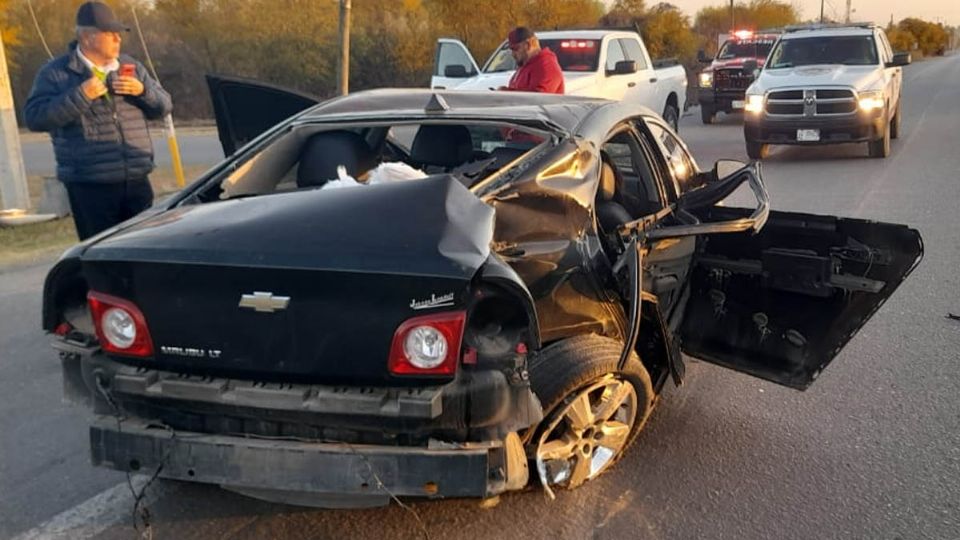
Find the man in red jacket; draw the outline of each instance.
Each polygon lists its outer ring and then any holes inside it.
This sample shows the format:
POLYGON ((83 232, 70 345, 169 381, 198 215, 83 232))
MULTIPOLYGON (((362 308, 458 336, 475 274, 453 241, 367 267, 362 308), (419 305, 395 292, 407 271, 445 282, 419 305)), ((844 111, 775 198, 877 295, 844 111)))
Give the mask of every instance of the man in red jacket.
POLYGON ((541 49, 538 38, 528 27, 517 27, 508 34, 508 41, 512 55, 518 66, 507 87, 501 89, 505 90, 564 94, 564 80, 562 71, 556 56, 549 48, 541 49))

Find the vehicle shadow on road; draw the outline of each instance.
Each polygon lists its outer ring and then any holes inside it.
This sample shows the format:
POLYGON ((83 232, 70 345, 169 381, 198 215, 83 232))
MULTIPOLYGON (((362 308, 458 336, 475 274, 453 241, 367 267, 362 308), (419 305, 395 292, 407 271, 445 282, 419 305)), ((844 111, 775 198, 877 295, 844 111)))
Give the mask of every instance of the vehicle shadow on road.
POLYGON ((743 126, 743 113, 718 113, 716 116, 712 125, 723 126, 743 126))
POLYGON ((836 161, 861 160, 874 161, 867 156, 867 145, 860 143, 849 143, 844 144, 817 146, 772 146, 768 157, 763 162, 771 162, 836 161))

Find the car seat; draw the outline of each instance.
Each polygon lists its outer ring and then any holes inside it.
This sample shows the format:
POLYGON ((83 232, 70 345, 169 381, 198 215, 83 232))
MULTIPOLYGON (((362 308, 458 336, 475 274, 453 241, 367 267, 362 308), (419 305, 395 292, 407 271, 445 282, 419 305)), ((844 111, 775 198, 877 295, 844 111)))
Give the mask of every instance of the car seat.
POLYGON ((348 175, 357 178, 369 171, 376 163, 376 157, 362 136, 350 131, 337 130, 322 132, 312 135, 302 147, 297 174, 297 186, 301 188, 322 186, 329 181, 338 178, 337 167, 344 166, 348 175))
POLYGON ((619 226, 634 219, 624 206, 619 201, 617 195, 618 187, 623 184, 618 172, 610 163, 603 161, 601 165, 600 180, 596 200, 596 212, 598 221, 603 232, 608 235, 614 234, 619 226))
POLYGON ((468 129, 461 125, 422 125, 415 136, 411 147, 410 158, 414 165, 426 170, 433 168, 449 169, 470 161, 473 157, 472 138, 468 129))

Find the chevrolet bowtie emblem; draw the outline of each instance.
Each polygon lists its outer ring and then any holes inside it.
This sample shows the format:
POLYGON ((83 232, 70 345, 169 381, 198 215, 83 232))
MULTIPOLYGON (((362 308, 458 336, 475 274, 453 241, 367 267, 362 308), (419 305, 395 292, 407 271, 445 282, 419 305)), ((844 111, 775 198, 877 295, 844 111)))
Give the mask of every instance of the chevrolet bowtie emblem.
POLYGON ((239 307, 252 309, 258 312, 263 312, 272 313, 281 310, 286 309, 291 298, 287 296, 275 296, 270 292, 255 292, 252 294, 243 294, 239 303, 239 307))

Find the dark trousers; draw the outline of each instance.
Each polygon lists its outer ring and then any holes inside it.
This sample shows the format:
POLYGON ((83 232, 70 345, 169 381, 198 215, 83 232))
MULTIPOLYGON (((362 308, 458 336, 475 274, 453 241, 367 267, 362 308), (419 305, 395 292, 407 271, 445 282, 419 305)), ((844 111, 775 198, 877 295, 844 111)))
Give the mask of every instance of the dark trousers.
POLYGON ((79 238, 82 241, 126 220, 138 214, 152 205, 154 193, 147 177, 138 179, 112 183, 82 183, 72 182, 65 184, 73 217, 79 238))

